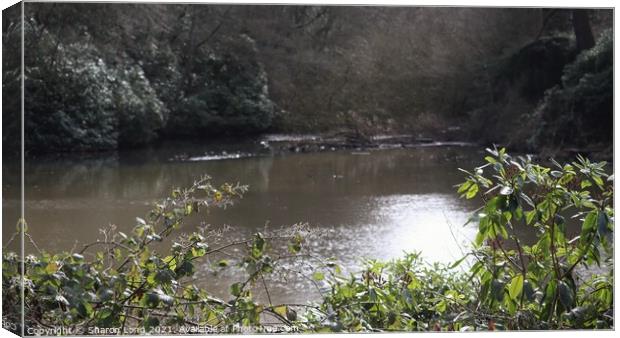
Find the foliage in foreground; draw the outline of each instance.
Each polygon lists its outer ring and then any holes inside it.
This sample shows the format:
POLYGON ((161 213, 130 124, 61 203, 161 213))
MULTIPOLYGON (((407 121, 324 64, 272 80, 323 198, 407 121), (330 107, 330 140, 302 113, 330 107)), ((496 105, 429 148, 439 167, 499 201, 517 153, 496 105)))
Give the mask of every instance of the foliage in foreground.
POLYGON ((614 213, 613 208, 613 177, 604 172, 605 163, 592 163, 581 157, 574 163, 563 165, 556 163, 553 169, 533 163, 529 157, 512 158, 502 150, 490 150, 492 156, 485 157, 487 164, 467 173, 468 179, 458 187, 458 192, 469 199, 479 196, 484 203, 471 220, 479 224, 473 252, 450 266, 426 266, 414 255, 388 263, 370 262, 362 274, 349 279, 338 277, 331 282, 331 290, 321 306, 333 323, 331 329, 351 331, 368 330, 463 330, 592 329, 613 327, 613 270, 612 237, 614 213), (453 269, 467 261, 472 262, 469 271, 463 274, 453 269), (536 238, 531 242, 524 238, 524 234, 534 232, 536 238), (485 177, 484 171, 492 173, 485 177))
MULTIPOLYGON (((268 314, 287 323, 291 323, 278 307, 271 305, 260 305, 253 300, 251 288, 257 282, 265 283, 265 276, 274 271, 277 262, 296 258, 301 249, 300 227, 293 227, 288 232, 269 237, 258 233, 246 240, 213 244, 213 239, 219 235, 204 228, 192 233, 178 236, 166 254, 160 254, 154 246, 179 229, 186 217, 211 208, 229 206, 247 190, 245 186, 224 184, 216 189, 205 176, 187 189, 175 189, 170 196, 156 205, 145 218, 136 218, 136 224, 131 233, 120 232, 113 227, 102 231, 103 238, 84 246, 79 252, 71 253, 29 255, 24 259, 25 313, 25 327, 43 330, 61 326, 73 334, 98 333, 91 328, 116 328, 122 333, 154 332, 161 334, 180 332, 180 327, 196 327, 200 325, 227 328, 234 324, 247 326, 260 324, 261 316, 268 314), (198 265, 203 265, 215 258, 215 267, 226 268, 231 262, 221 256, 228 257, 247 273, 246 281, 230 285, 230 299, 223 300, 196 286, 193 281, 198 265), (279 241, 285 244, 281 253, 273 244, 279 241), (160 331, 163 326, 169 329, 160 331)), ((19 323, 20 283, 21 260, 15 253, 3 254, 3 309, 5 322, 19 323)), ((15 332, 22 329, 16 324, 15 332)))
MULTIPOLYGON (((314 257, 303 245, 306 228, 294 227, 288 232, 266 236, 259 233, 246 240, 214 244, 212 234, 203 230, 179 237, 164 256, 152 246, 179 228, 186 217, 213 206, 227 207, 246 190, 244 186, 225 184, 216 189, 205 177, 186 190, 175 189, 171 196, 158 204, 145 219, 139 218, 132 233, 127 234, 111 229, 103 231, 103 239, 87 245, 78 253, 28 255, 25 260, 26 327, 45 328, 62 325, 79 332, 91 327, 144 330, 129 332, 188 333, 187 328, 214 327, 220 332, 233 332, 233 326, 268 327, 274 322, 304 331, 338 332, 345 331, 507 330, 589 328, 613 328, 613 285, 612 234, 614 221, 612 177, 604 172, 605 163, 592 163, 581 157, 575 162, 551 169, 534 163, 527 157, 512 158, 502 150, 490 150, 486 165, 476 168, 458 188, 458 192, 468 199, 479 197, 484 203, 471 220, 479 225, 472 252, 450 265, 425 264, 416 253, 390 262, 368 261, 360 273, 345 275, 335 263, 314 257), (313 283, 323 284, 321 301, 317 304, 272 304, 266 281, 274 272, 286 269, 289 259, 313 266, 313 283), (233 264, 245 270, 246 280, 231 284, 228 299, 217 298, 208 288, 200 288, 194 282, 197 266, 210 260, 224 270, 233 264), (256 288, 264 288, 269 302, 258 302, 253 293, 256 288), (522 234, 534 232, 536 239, 527 241, 522 234), (470 263, 469 272, 462 268, 470 263), (91 252, 96 246, 103 250, 91 252), (217 260, 222 255, 231 258, 217 260)), ((3 320, 19 323, 20 275, 21 260, 16 254, 3 254, 3 320)))

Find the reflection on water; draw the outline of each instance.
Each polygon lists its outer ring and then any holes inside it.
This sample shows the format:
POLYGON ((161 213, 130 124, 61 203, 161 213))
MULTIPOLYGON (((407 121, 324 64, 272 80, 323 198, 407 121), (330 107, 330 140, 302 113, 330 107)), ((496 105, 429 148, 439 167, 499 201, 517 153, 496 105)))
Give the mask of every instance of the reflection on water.
MULTIPOLYGON (((26 166, 26 215, 31 235, 40 247, 49 250, 71 249, 74 245, 95 240, 98 236, 98 229, 112 223, 126 230, 131 228, 136 216, 144 215, 152 202, 168 194, 173 187, 189 185, 194 179, 204 174, 214 177, 216 183, 237 181, 249 185, 250 190, 240 203, 227 210, 217 210, 187 222, 182 230, 188 231, 204 221, 215 226, 227 224, 236 228, 235 236, 245 236, 268 225, 278 227, 303 222, 324 229, 329 235, 311 244, 326 257, 339 257, 346 267, 355 267, 363 257, 387 259, 400 256, 403 251, 419 250, 430 260, 448 261, 460 256, 460 248, 473 238, 476 229, 463 226, 474 206, 456 196, 454 186, 463 179, 457 168, 474 166, 482 155, 472 148, 454 147, 379 150, 366 152, 337 151, 307 154, 271 155, 260 151, 260 144, 228 144, 206 147, 167 147, 146 151, 114 154, 93 159, 82 158, 40 159, 28 162, 26 166), (224 150, 230 154, 249 153, 257 156, 201 161, 181 160, 209 156, 224 150)), ((10 238, 19 214, 19 171, 7 163, 3 168, 3 237, 10 238)))

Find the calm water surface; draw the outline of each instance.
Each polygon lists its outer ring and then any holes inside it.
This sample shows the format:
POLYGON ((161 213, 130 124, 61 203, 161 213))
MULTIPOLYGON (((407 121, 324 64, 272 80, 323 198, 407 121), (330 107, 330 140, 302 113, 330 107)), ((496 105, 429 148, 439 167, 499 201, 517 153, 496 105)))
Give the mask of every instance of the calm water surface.
MULTIPOLYGON (((237 144, 229 143, 224 145, 199 146, 175 145, 144 151, 126 152, 95 157, 48 158, 29 161, 26 166, 26 217, 31 235, 40 247, 46 250, 66 250, 97 239, 100 228, 112 223, 125 230, 131 229, 136 217, 146 214, 150 204, 169 193, 173 187, 189 185, 196 178, 205 174, 211 175, 216 183, 238 181, 249 186, 250 190, 238 204, 226 210, 217 210, 186 223, 181 231, 190 231, 203 221, 215 227, 230 225, 234 229, 230 236, 244 236, 266 227, 279 228, 303 221, 324 231, 325 235, 310 244, 325 257, 338 257, 345 267, 353 271, 364 257, 387 259, 401 256, 404 251, 421 251, 428 260, 446 262, 461 256, 461 251, 475 235, 475 226, 462 226, 476 206, 456 196, 454 185, 464 180, 457 167, 469 168, 479 164, 482 154, 476 147, 429 147, 370 151, 366 152, 334 151, 304 154, 271 155, 257 143, 237 144)), ((5 243, 14 231, 19 212, 19 178, 17 168, 5 162, 3 169, 3 239, 5 243)), ((198 277, 223 294, 230 281, 240 277, 235 271, 222 273, 216 278, 205 268, 198 277)), ((290 286, 275 285, 275 298, 288 301, 304 301, 314 298, 311 291, 306 293, 292 292, 290 286)), ((12 243, 8 249, 17 249, 12 243)), ((301 281, 296 287, 304 287, 301 281)))

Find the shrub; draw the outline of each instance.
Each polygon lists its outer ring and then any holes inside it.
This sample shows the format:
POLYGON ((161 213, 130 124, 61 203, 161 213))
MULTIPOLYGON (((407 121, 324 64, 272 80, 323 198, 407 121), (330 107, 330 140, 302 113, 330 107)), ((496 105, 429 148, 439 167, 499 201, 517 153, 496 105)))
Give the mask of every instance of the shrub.
POLYGON ((31 25, 25 27, 32 27, 25 33, 31 47, 26 50, 38 50, 43 52, 26 55, 25 104, 25 141, 27 151, 54 151, 116 149, 118 135, 116 130, 117 120, 114 111, 113 92, 108 79, 110 71, 105 63, 97 55, 96 49, 89 44, 75 43, 66 45, 57 43, 51 35, 44 31, 39 36, 31 25), (34 40, 37 34, 39 39, 34 40))
POLYGON ((273 102, 269 99, 268 92, 267 76, 261 64, 257 62, 253 43, 249 38, 243 37, 234 49, 221 55, 211 54, 195 59, 195 72, 190 75, 193 77, 192 84, 171 116, 167 130, 170 134, 184 136, 199 136, 219 134, 256 133, 264 131, 271 126, 275 108, 273 102))
POLYGON ((580 146, 588 146, 594 143, 612 144, 613 131, 613 33, 609 31, 604 31, 592 49, 582 52, 573 63, 566 66, 563 73, 561 86, 555 86, 547 91, 543 100, 534 113, 533 117, 538 127, 529 142, 532 147, 538 147, 548 145, 561 145, 568 144, 580 146))
POLYGON ((511 157, 503 150, 494 149, 486 158, 487 164, 467 172, 467 181, 457 187, 459 194, 469 199, 479 196, 484 203, 471 220, 479 225, 472 252, 449 266, 424 264, 415 253, 387 263, 369 261, 360 273, 346 277, 334 272, 328 277, 330 287, 320 307, 322 312, 310 317, 310 329, 319 331, 469 330, 589 329, 613 327, 613 236, 613 178, 604 171, 605 162, 593 163, 581 157, 571 164, 560 165, 555 162, 553 169, 533 163, 529 157, 511 157), (568 215, 580 220, 580 232, 574 236, 569 230, 568 215), (468 274, 453 269, 465 262, 472 263, 468 274), (536 240, 531 244, 522 237, 525 232, 535 233, 536 240), (592 266, 603 267, 602 273, 592 273, 592 266))
POLYGON ((164 125, 167 109, 163 102, 159 99, 155 91, 151 86, 140 66, 130 64, 122 66, 114 72, 116 76, 112 85, 115 95, 115 108, 118 118, 119 146, 131 146, 135 145, 146 144, 152 141, 158 136, 158 132, 164 125))
POLYGON ((120 146, 128 146, 147 143, 155 138, 159 129, 163 126, 166 110, 165 106, 158 98, 139 66, 131 63, 118 63, 112 66, 100 58, 101 52, 93 45, 81 40, 73 42, 63 42, 31 20, 26 27, 27 50, 36 50, 38 53, 26 53, 25 106, 26 149, 33 152, 52 151, 80 151, 114 149, 120 146))
POLYGON ((258 303, 253 299, 252 287, 258 282, 266 288, 265 279, 282 260, 290 260, 302 255, 302 240, 299 234, 304 227, 294 227, 287 232, 271 236, 258 233, 247 239, 214 244, 210 241, 218 234, 204 228, 178 237, 163 255, 153 247, 180 228, 185 218, 213 207, 227 207, 247 190, 245 186, 225 184, 215 188, 208 177, 203 177, 187 189, 173 189, 171 196, 157 203, 145 218, 136 218, 136 225, 130 233, 123 233, 112 227, 102 230, 102 238, 92 243, 85 244, 81 250, 71 253, 64 252, 53 254, 45 252, 21 258, 13 253, 3 253, 3 319, 10 323, 20 323, 20 275, 22 261, 24 265, 25 307, 25 324, 27 328, 38 329, 61 326, 74 334, 93 334, 89 330, 108 328, 116 328, 122 333, 152 332, 157 334, 186 333, 183 329, 209 325, 220 330, 230 330, 232 325, 261 325, 260 316, 269 314, 284 324, 292 323, 294 311, 283 305, 258 303), (204 263, 213 258, 220 270, 233 263, 247 272, 247 280, 230 285, 230 300, 220 299, 193 284, 193 278, 198 264, 204 263), (170 329, 161 332, 162 326, 170 329), (237 254, 231 256, 228 250, 237 254))
POLYGON ((563 165, 554 161, 554 168, 549 168, 533 163, 529 157, 513 158, 501 150, 490 150, 492 156, 486 157, 487 164, 470 173, 467 181, 459 186, 459 193, 468 198, 479 196, 485 203, 476 216, 479 231, 475 241, 475 249, 471 254, 476 260, 472 267, 472 277, 479 283, 477 306, 488 310, 494 323, 508 329, 610 328, 614 324, 611 315, 613 308, 613 274, 612 237, 614 213, 613 206, 613 177, 604 172, 605 162, 593 163, 581 157, 575 162, 563 165), (593 266, 605 265, 607 271, 581 280, 579 268, 588 269, 593 266), (568 215, 580 220, 580 233, 573 235, 569 230, 568 215), (530 245, 518 234, 528 231, 536 233, 536 241, 530 245), (482 175, 486 169, 492 172, 492 177, 482 175))

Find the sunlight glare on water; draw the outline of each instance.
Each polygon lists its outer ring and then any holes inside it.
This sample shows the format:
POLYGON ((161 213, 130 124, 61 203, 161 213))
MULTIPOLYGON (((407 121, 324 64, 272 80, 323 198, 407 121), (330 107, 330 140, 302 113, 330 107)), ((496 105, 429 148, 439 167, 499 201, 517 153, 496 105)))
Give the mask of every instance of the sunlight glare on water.
POLYGON ((377 242, 383 246, 383 254, 392 258, 402 256, 402 251, 420 251, 424 257, 431 257, 436 261, 446 262, 462 257, 462 250, 466 250, 471 240, 475 238, 475 227, 469 226, 463 227, 469 217, 470 211, 458 206, 454 196, 442 194, 427 194, 423 195, 399 195, 376 198, 377 206, 373 213, 380 225, 385 229, 378 234, 377 242))

